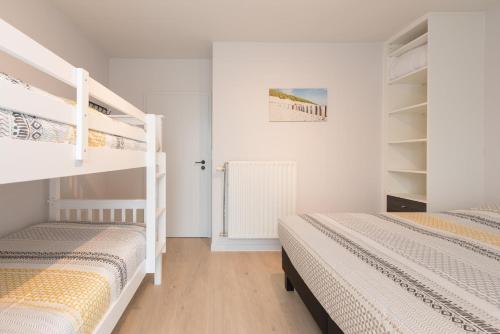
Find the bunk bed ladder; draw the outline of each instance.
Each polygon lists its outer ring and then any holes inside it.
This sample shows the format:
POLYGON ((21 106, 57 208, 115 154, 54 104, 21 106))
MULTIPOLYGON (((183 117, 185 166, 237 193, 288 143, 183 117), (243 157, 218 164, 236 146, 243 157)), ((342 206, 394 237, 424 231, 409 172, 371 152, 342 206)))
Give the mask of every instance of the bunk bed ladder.
POLYGON ((64 211, 64 220, 70 220, 69 214, 72 209, 76 214, 76 220, 82 220, 84 211, 85 219, 91 220, 93 210, 98 209, 99 221, 104 221, 103 216, 104 210, 109 210, 109 222, 116 222, 115 210, 120 210, 120 221, 125 222, 126 210, 132 210, 132 221, 136 222, 137 210, 144 208, 144 220, 146 227, 146 273, 154 273, 154 281, 156 285, 161 284, 162 276, 162 254, 166 252, 166 155, 161 150, 161 116, 149 114, 146 117, 147 136, 146 141, 147 146, 146 159, 147 183, 146 200, 67 200, 61 199, 59 178, 51 179, 49 193, 49 216, 51 221, 61 221, 61 211, 64 211))
POLYGON ((165 168, 166 162, 165 153, 161 152, 161 120, 160 116, 148 114, 146 116, 147 138, 147 182, 146 205, 146 241, 147 245, 146 256, 146 271, 150 273, 154 273, 154 281, 156 285, 161 284, 162 264, 162 254, 166 249, 166 210, 165 206, 166 202, 166 187, 165 168))

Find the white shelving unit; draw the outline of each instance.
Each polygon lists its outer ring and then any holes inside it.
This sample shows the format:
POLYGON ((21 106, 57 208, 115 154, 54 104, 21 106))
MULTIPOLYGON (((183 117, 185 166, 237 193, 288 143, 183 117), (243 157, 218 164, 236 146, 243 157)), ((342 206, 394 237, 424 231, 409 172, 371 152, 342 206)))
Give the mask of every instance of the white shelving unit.
POLYGON ((425 204, 428 211, 444 210, 469 207, 479 204, 482 196, 483 170, 481 155, 481 133, 483 125, 479 114, 483 103, 482 94, 483 82, 481 78, 484 68, 484 53, 482 44, 484 16, 479 13, 431 13, 414 22, 386 42, 384 52, 385 59, 384 82, 384 203, 388 195, 425 204), (427 64, 395 79, 390 80, 388 75, 392 57, 400 57, 410 50, 427 44, 427 64))

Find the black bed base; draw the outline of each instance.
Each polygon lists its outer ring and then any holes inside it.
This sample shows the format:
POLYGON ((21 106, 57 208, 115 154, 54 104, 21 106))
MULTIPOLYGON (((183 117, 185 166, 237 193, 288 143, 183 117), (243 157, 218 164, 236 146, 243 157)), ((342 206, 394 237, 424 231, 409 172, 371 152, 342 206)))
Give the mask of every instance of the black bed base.
POLYGON ((285 289, 288 291, 292 291, 296 290, 321 330, 322 334, 343 334, 342 330, 337 325, 330 317, 326 311, 307 286, 291 262, 283 247, 282 250, 282 267, 285 273, 285 289))

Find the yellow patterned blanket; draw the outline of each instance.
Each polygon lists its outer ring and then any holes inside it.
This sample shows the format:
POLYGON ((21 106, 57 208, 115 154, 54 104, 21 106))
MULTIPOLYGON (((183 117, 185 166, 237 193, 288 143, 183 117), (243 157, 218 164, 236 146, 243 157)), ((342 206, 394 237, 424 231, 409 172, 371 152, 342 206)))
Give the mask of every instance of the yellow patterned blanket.
POLYGON ((0 239, 0 333, 91 333, 99 322, 111 303, 116 299, 127 282, 144 259, 145 255, 145 241, 144 228, 138 225, 74 223, 48 223, 33 226, 0 239))

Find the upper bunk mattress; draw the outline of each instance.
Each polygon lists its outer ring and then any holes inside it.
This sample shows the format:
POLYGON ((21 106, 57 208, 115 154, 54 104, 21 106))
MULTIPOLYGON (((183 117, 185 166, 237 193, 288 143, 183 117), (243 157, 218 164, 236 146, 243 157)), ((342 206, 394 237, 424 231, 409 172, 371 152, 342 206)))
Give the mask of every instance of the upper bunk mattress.
POLYGON ((279 234, 283 247, 297 271, 330 316, 345 333, 500 333, 500 210, 490 209, 486 210, 465 210, 431 214, 423 213, 390 213, 376 215, 360 214, 312 214, 289 217, 279 223, 279 234))
POLYGON ((143 226, 128 224, 74 223, 45 223, 29 227, 0 239, 0 333, 91 333, 111 304, 119 295, 124 287, 145 259, 145 230, 143 226))
MULTIPOLYGON (((76 144, 76 129, 74 126, 53 121, 29 115, 29 110, 24 110, 16 111, 0 107, 0 138, 7 138, 23 140, 51 142, 55 143, 76 144)), ((97 148, 102 147, 117 149, 146 151, 146 144, 142 142, 93 130, 89 130, 88 139, 88 146, 97 148)), ((0 72, 0 89, 5 85, 17 85, 26 89, 35 94, 42 95, 48 98, 61 100, 69 104, 74 104, 74 102, 58 97, 5 74, 0 72)), ((109 117, 92 108, 88 107, 88 112, 103 117, 109 117)))

